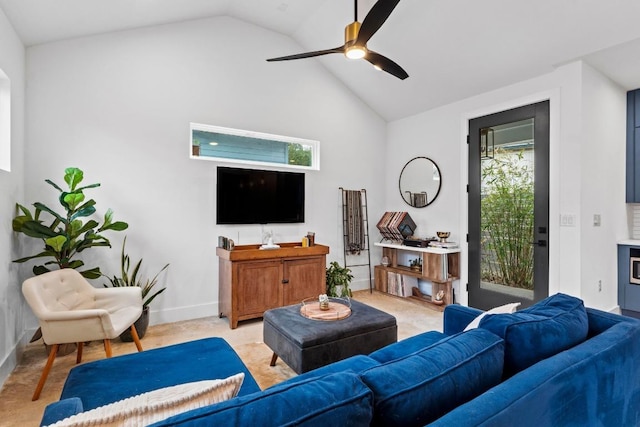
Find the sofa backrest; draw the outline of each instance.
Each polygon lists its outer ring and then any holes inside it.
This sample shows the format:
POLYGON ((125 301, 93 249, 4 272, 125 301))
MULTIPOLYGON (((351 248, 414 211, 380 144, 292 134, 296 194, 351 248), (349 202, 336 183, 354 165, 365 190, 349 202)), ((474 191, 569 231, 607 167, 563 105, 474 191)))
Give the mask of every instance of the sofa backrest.
POLYGON ((458 427, 471 426, 512 426, 517 422, 518 427, 559 426, 571 425, 582 426, 640 426, 640 334, 640 321, 587 308, 592 337, 574 347, 541 361, 522 371, 467 403, 453 410, 430 425, 435 427, 454 426, 458 427))

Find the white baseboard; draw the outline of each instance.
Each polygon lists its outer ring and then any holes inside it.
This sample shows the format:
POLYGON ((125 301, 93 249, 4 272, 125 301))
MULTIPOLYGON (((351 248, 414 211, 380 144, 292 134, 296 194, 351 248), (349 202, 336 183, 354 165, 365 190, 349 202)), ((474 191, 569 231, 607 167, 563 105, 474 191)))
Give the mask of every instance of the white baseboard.
POLYGON ((6 380, 16 367, 23 353, 26 346, 37 329, 29 329, 24 331, 20 339, 5 358, 0 365, 0 386, 2 386, 6 380))
POLYGON ((205 317, 219 316, 218 302, 203 304, 155 311, 151 307, 150 318, 150 325, 169 323, 205 317))

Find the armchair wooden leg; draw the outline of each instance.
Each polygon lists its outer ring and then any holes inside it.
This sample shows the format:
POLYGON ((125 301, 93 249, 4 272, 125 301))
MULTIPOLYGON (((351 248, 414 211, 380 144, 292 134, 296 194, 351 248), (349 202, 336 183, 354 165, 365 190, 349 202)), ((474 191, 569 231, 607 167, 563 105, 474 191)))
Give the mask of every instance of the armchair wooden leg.
POLYGON ((83 349, 83 342, 78 342, 77 345, 77 351, 76 364, 77 364, 81 363, 82 359, 83 349))
POLYGON ((137 331, 135 327, 136 326, 132 324, 131 327, 131 334, 137 348, 138 352, 142 352, 143 350, 137 331))
POLYGON ((53 344, 48 358, 35 391, 32 397, 32 401, 38 400, 52 366, 57 354, 59 344, 53 344))
POLYGON ((104 346, 107 359, 112 357, 112 352, 111 343, 109 339, 104 339, 104 346))

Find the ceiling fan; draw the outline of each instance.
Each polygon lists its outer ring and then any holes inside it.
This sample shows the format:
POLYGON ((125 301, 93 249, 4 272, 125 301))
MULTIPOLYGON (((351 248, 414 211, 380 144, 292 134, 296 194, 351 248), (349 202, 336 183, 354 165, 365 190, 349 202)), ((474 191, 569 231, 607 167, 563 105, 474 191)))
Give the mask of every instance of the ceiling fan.
POLYGON ((331 49, 309 52, 287 56, 267 59, 268 62, 300 59, 314 57, 334 53, 341 53, 350 59, 364 59, 372 64, 375 68, 389 73, 402 80, 406 79, 409 76, 404 69, 390 59, 367 48, 366 44, 388 18, 400 0, 378 0, 373 6, 361 24, 358 20, 357 11, 357 0, 354 0, 355 17, 354 22, 348 25, 345 29, 345 42, 342 46, 331 49))

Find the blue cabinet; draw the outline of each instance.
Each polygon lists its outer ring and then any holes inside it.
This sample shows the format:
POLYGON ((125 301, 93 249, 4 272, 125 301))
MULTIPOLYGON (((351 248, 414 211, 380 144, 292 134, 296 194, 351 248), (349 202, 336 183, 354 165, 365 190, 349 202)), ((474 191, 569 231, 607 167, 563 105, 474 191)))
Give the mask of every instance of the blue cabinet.
POLYGON ((631 268, 633 261, 640 259, 640 246, 634 246, 623 244, 618 244, 618 302, 623 314, 635 317, 640 317, 640 284, 632 279, 631 268))
POLYGON ((626 203, 640 203, 640 89, 627 92, 627 125, 626 164, 626 203))

